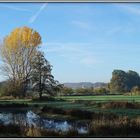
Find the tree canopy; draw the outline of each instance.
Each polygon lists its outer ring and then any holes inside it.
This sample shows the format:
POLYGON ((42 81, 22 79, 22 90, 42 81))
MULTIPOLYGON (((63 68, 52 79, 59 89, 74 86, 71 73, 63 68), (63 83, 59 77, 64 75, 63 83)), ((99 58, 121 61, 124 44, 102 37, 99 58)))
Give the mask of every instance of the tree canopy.
POLYGON ((61 90, 61 85, 58 81, 54 80, 54 76, 51 73, 52 67, 45 57, 44 56, 43 52, 38 51, 34 58, 33 62, 32 60, 32 65, 31 80, 33 85, 33 89, 37 90, 39 94, 39 97, 42 98, 42 96, 43 92, 48 94, 50 95, 54 95, 54 93, 59 92, 60 88, 61 90))
POLYGON ((130 92, 133 87, 136 86, 140 87, 140 77, 138 73, 134 71, 130 70, 127 72, 120 70, 114 70, 112 73, 112 77, 110 81, 110 88, 111 92, 116 92, 120 93, 125 92, 130 92))
POLYGON ((3 68, 3 71, 9 78, 12 81, 13 87, 20 87, 24 89, 25 92, 26 88, 26 85, 27 81, 30 76, 31 72, 31 64, 36 52, 36 48, 41 44, 41 38, 40 34, 36 31, 30 28, 25 26, 26 27, 16 28, 10 33, 10 34, 5 37, 1 46, 1 56, 4 64, 2 70, 3 68))
POLYGON ((28 90, 29 86, 35 88, 40 93, 40 97, 42 96, 42 92, 52 93, 52 91, 58 92, 61 89, 62 85, 57 81, 56 81, 51 73, 52 67, 45 57, 43 53, 38 50, 40 49, 38 49, 41 44, 42 43, 40 34, 38 32, 31 28, 24 26, 25 27, 16 28, 8 35, 3 39, 3 42, 1 46, 1 57, 3 61, 3 65, 2 69, 4 74, 5 73, 7 77, 8 75, 8 83, 9 87, 13 87, 8 91, 11 93, 17 96, 26 96, 26 91, 28 90))

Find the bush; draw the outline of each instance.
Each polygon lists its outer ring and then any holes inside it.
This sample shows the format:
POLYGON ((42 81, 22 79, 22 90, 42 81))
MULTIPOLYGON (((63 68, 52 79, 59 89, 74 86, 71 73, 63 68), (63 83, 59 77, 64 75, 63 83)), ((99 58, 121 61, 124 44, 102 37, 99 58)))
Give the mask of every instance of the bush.
POLYGON ((109 93, 109 90, 107 88, 101 87, 99 88, 94 89, 95 94, 105 94, 109 93))
POLYGON ((138 86, 134 86, 131 90, 131 95, 140 95, 140 88, 138 86))
POLYGON ((23 91, 23 85, 19 85, 18 83, 13 84, 15 83, 11 80, 9 80, 5 82, 1 87, 1 96, 8 96, 19 97, 23 96, 24 92, 23 94, 24 89, 23 91))
POLYGON ((61 91, 63 95, 70 95, 74 93, 74 90, 71 88, 67 87, 63 87, 61 91))
POLYGON ((3 100, 12 100, 16 98, 12 96, 11 96, 1 96, 0 99, 3 100))

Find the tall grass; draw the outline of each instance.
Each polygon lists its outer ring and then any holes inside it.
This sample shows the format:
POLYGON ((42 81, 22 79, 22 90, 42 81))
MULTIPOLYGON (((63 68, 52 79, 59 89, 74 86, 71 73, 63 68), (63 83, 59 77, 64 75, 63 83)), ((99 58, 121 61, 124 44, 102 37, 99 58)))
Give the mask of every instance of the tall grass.
POLYGON ((111 102, 103 103, 99 103, 98 106, 100 105, 101 108, 110 109, 114 108, 119 109, 140 109, 140 103, 138 103, 132 102, 134 103, 130 102, 128 102, 124 101, 126 102, 117 101, 115 102, 111 102))
POLYGON ((17 125, 10 124, 8 125, 0 124, 0 137, 9 137, 13 136, 16 137, 23 136, 23 132, 22 134, 23 130, 22 132, 22 127, 21 127, 17 125))
POLYGON ((100 136, 109 137, 136 137, 140 136, 140 119, 138 119, 132 120, 127 117, 119 117, 119 118, 111 120, 103 118, 99 120, 94 120, 90 123, 89 128, 89 136, 93 136, 102 137, 100 136))
POLYGON ((114 118, 118 118, 116 117, 118 116, 112 113, 108 113, 94 112, 84 110, 76 109, 70 109, 66 110, 62 108, 56 108, 48 106, 44 106, 41 111, 42 111, 42 113, 46 112, 48 113, 52 113, 65 115, 69 115, 73 117, 75 117, 79 119, 91 119, 89 120, 94 119, 99 119, 103 117, 103 116, 110 119, 114 118))
POLYGON ((88 133, 84 134, 79 134, 77 128, 75 127, 71 127, 69 130, 65 131, 50 129, 44 129, 36 127, 22 126, 13 125, 11 124, 6 126, 1 124, 0 127, 0 136, 4 137, 8 137, 12 136, 16 137, 139 137, 140 135, 140 118, 133 119, 129 119, 126 115, 126 117, 112 118, 111 120, 105 117, 103 117, 99 119, 94 119, 89 123, 88 124, 88 133))

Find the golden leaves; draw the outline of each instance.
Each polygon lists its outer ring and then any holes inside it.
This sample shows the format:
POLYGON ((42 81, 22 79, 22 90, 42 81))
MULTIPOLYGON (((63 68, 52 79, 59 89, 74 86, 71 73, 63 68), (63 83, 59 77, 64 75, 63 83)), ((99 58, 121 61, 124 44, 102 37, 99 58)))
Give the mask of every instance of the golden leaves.
POLYGON ((21 81, 25 79, 29 74, 31 70, 31 63, 34 58, 35 52, 36 54, 36 49, 41 43, 41 38, 40 34, 36 31, 28 27, 24 26, 24 27, 14 29, 9 35, 4 38, 2 47, 1 48, 1 55, 4 62, 8 65, 9 71, 8 76, 10 72, 10 75, 15 79, 17 79, 21 81))
POLYGON ((12 31, 4 40, 4 43, 8 49, 13 50, 18 49, 23 47, 27 48, 34 47, 39 47, 37 46, 41 44, 41 37, 38 32, 28 27, 25 26, 21 28, 17 28, 12 31))

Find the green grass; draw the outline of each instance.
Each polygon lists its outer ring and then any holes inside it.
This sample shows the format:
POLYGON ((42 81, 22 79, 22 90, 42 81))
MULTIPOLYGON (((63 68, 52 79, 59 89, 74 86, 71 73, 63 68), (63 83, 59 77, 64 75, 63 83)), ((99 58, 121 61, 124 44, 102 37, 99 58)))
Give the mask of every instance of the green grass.
POLYGON ((32 107, 32 106, 37 105, 40 107, 47 105, 56 108, 61 108, 66 110, 69 109, 74 109, 85 110, 93 112, 97 112, 114 113, 120 115, 128 115, 129 117, 133 117, 140 116, 140 109, 125 109, 121 108, 115 109, 105 109, 98 107, 96 103, 104 102, 117 101, 121 101, 136 102, 140 102, 140 96, 133 96, 115 95, 106 95, 104 96, 67 96, 55 97, 58 99, 63 99, 66 101, 33 101, 30 99, 18 99, 4 100, 0 100, 0 104, 5 104, 10 106, 10 104, 14 103, 23 104, 21 103, 27 104, 32 107), (95 102, 95 104, 88 104, 88 105, 83 102, 86 101, 88 102, 88 100, 91 101, 95 102), (75 102, 72 102, 75 100, 79 100, 84 101, 79 103, 75 102))
POLYGON ((118 95, 106 95, 102 96, 66 96, 56 97, 59 98, 67 100, 87 100, 100 101, 98 102, 102 101, 100 102, 105 101, 103 102, 110 101, 131 101, 140 102, 140 96, 132 96, 118 95))

